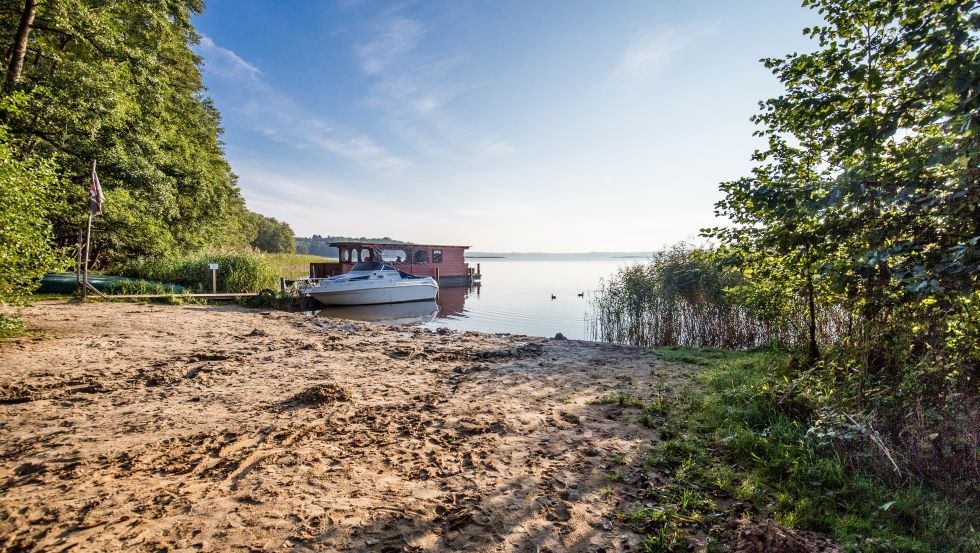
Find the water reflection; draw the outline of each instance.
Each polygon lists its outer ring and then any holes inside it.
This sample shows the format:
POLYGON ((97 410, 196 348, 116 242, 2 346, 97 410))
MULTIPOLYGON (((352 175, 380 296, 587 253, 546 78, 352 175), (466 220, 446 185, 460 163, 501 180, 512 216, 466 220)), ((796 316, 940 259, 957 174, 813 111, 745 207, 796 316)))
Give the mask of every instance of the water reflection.
POLYGON ((479 299, 480 290, 480 286, 471 287, 467 286, 458 286, 454 287, 441 287, 439 291, 437 300, 440 307, 438 315, 441 318, 460 316, 464 316, 465 306, 465 301, 470 295, 474 295, 479 299))
POLYGON ((316 316, 393 324, 420 325, 432 322, 438 317, 439 319, 465 316, 465 303, 467 298, 471 296, 479 298, 480 286, 471 287, 465 286, 445 287, 440 288, 436 301, 427 301, 357 306, 331 306, 325 307, 316 313, 316 316))
POLYGON ((440 314, 440 306, 434 301, 424 301, 371 305, 347 306, 328 306, 318 312, 316 316, 374 322, 382 322, 391 324, 410 325, 419 325, 431 322, 440 314))

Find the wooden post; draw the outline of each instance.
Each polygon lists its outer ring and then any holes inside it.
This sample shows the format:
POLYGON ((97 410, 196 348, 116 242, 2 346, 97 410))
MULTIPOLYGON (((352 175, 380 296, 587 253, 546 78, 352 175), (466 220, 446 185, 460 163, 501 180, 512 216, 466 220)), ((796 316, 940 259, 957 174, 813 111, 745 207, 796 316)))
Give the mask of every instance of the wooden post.
POLYGON ((279 286, 281 294, 286 292, 286 280, 284 277, 280 277, 279 282, 279 286))
POLYGON ((87 292, 90 285, 88 281, 89 250, 90 246, 90 238, 93 216, 90 208, 89 211, 85 243, 84 268, 83 272, 82 299, 83 303, 87 297, 87 292))
POLYGON ((440 269, 441 268, 437 267, 435 269, 435 278, 438 282, 440 279, 440 269))
POLYGON ((82 282, 82 274, 83 252, 84 245, 83 240, 84 236, 83 235, 84 230, 81 224, 79 225, 78 238, 78 247, 76 255, 76 293, 80 293, 83 287, 82 282))
POLYGON ((217 272, 216 268, 211 270, 212 274, 212 293, 217 293, 217 281, 216 276, 217 272))

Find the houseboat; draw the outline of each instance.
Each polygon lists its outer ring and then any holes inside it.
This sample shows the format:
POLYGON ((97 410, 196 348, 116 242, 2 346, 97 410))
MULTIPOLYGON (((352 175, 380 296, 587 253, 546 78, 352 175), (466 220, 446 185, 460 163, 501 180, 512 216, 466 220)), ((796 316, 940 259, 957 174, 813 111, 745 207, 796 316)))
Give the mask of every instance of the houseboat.
POLYGON ((469 246, 432 245, 401 243, 393 242, 389 243, 361 242, 335 242, 328 245, 339 249, 339 262, 310 263, 310 279, 321 279, 346 273, 352 270, 357 263, 383 263, 403 272, 420 277, 431 277, 443 286, 464 286, 478 283, 480 279, 480 265, 471 268, 466 262, 464 255, 469 246))

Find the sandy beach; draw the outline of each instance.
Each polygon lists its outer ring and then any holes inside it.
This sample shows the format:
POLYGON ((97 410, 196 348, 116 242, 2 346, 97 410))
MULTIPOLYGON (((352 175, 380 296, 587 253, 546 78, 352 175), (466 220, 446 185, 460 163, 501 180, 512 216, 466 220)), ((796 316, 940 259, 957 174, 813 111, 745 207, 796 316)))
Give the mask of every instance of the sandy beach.
POLYGON ((0 343, 0 488, 0 548, 7 550, 146 550, 435 551, 619 551, 634 547, 642 538, 617 523, 614 516, 638 485, 608 477, 613 470, 641 464, 654 432, 629 420, 629 411, 600 401, 621 392, 645 397, 654 385, 684 376, 681 366, 661 366, 635 348, 521 336, 439 332, 223 306, 173 306, 140 304, 43 302, 22 312, 33 335, 0 343))

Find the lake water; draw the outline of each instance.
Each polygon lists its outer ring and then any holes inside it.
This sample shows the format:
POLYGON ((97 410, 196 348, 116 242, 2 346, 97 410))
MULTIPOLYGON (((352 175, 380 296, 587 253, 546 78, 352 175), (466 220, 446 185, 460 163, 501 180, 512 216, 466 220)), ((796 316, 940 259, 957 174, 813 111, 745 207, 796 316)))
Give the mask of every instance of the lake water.
POLYGON ((635 259, 584 256, 576 258, 549 259, 541 258, 467 259, 471 266, 481 264, 482 284, 476 287, 441 288, 437 302, 419 302, 373 306, 331 307, 320 311, 320 316, 405 324, 416 324, 430 328, 448 327, 455 330, 471 330, 485 332, 502 332, 551 337, 560 332, 570 339, 592 339, 589 322, 590 298, 598 287, 601 279, 606 279, 622 266, 643 261, 635 259))

